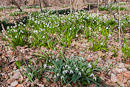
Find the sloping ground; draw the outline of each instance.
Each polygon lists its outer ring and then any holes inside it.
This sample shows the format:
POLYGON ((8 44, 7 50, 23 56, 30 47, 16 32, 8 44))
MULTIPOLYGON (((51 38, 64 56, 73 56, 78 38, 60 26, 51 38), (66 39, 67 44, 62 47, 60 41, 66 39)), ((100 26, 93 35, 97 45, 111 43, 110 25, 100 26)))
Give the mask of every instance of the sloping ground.
MULTIPOLYGON (((44 63, 44 60, 42 60, 37 64, 36 62, 38 59, 39 58, 32 54, 37 53, 38 53, 42 54, 41 50, 43 50, 49 53, 53 51, 44 47, 36 48, 37 47, 30 48, 27 46, 22 46, 24 47, 17 46, 15 50, 11 47, 7 41, 3 41, 2 39, 2 35, 0 35, 0 67, 0 86, 5 87, 13 86, 20 87, 39 86, 37 87, 47 86, 47 84, 51 87, 55 87, 55 86, 59 87, 63 87, 64 86, 59 83, 52 83, 47 81, 44 77, 45 73, 42 74, 42 79, 40 80, 37 79, 33 81, 35 82, 28 82, 27 80, 28 78, 24 76, 24 72, 26 71, 25 65, 26 66, 30 67, 30 61, 35 67, 43 65, 42 63, 44 63), (27 64, 23 64, 24 62, 21 63, 20 69, 18 69, 18 63, 16 66, 16 64, 18 60, 27 62, 27 64)), ((65 53, 68 57, 73 55, 78 56, 84 57, 86 62, 88 62, 95 61, 99 56, 98 64, 102 69, 102 71, 96 74, 101 78, 103 82, 102 84, 104 84, 108 87, 118 87, 122 86, 125 87, 129 87, 130 83, 130 70, 129 72, 130 62, 128 58, 126 62, 118 62, 120 61, 119 54, 120 53, 114 54, 111 50, 107 52, 102 51, 98 51, 94 52, 90 50, 88 50, 88 47, 93 45, 80 35, 79 34, 78 38, 72 40, 72 42, 68 48, 67 46, 65 53), (116 56, 116 57, 114 56, 115 54, 116 56)), ((114 33, 113 31, 112 35, 114 35, 110 37, 108 41, 108 48, 112 49, 113 46, 115 50, 119 48, 119 43, 115 41, 118 37, 118 33, 114 33)), ((63 51, 59 45, 57 45, 57 48, 60 48, 55 51, 57 54, 59 51, 63 51)), ((126 36, 128 40, 130 37, 129 31, 128 31, 125 36, 126 36)), ((101 36, 101 35, 97 33, 97 39, 100 40, 101 36)), ((97 86, 93 84, 89 86, 91 87, 95 87, 97 86)), ((69 84, 67 87, 71 87, 69 84)), ((76 87, 76 85, 73 85, 73 87, 76 87)))
MULTIPOLYGON (((2 41, 0 36, 0 46, 1 50, 0 51, 0 86, 3 87, 28 87, 36 85, 34 86, 40 87, 47 86, 47 84, 51 87, 56 87, 54 86, 61 87, 63 86, 56 84, 58 83, 51 83, 47 81, 44 77, 43 75, 43 77, 40 81, 36 79, 34 82, 28 82, 27 79, 24 75, 25 70, 26 70, 24 66, 21 65, 19 70, 17 66, 16 68, 16 61, 30 61, 36 66, 38 66, 38 65, 35 65, 37 63, 35 62, 38 58, 34 56, 33 57, 33 53, 41 53, 41 50, 43 50, 47 52, 49 52, 50 51, 43 47, 39 48, 41 49, 35 48, 28 48, 27 46, 21 47, 17 46, 15 52, 10 46, 6 45, 8 44, 7 41, 2 41)), ((119 85, 125 87, 129 87, 130 81, 130 75, 126 69, 130 67, 129 63, 118 63, 117 61, 118 59, 116 60, 112 58, 113 59, 109 58, 113 55, 110 53, 108 53, 106 57, 105 59, 106 61, 100 58, 98 62, 98 66, 101 66, 105 71, 106 69, 105 73, 103 70, 102 72, 98 74, 103 81, 103 84, 107 86, 104 87, 119 87, 119 85), (113 82, 118 82, 118 84, 117 84, 113 82)), ((81 53, 83 49, 87 49, 86 46, 89 45, 84 39, 78 41, 73 41, 71 45, 72 47, 73 45, 73 49, 70 50, 68 47, 68 51, 67 49, 66 53, 69 57, 70 56, 73 54, 75 55, 82 56, 86 56, 86 60, 89 61, 95 61, 95 57, 96 59, 99 55, 100 56, 106 55, 100 51, 96 52, 89 52, 81 53), (88 55, 91 55, 91 58, 88 57, 88 55)), ((95 87, 97 86, 93 84, 89 86, 91 87, 95 87)), ((69 85, 65 87, 71 87, 69 85)), ((39 63, 39 66, 42 65, 39 63)), ((114 42, 112 43, 116 45, 114 42)))

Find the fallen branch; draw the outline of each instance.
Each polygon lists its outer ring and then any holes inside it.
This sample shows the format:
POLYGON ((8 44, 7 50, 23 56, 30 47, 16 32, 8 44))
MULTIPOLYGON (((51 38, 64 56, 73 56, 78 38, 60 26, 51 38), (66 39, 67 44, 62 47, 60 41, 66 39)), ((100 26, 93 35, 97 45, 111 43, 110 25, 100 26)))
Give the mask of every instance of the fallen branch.
POLYGON ((3 24, 1 24, 2 30, 3 30, 2 34, 5 36, 6 35, 6 31, 3 24))

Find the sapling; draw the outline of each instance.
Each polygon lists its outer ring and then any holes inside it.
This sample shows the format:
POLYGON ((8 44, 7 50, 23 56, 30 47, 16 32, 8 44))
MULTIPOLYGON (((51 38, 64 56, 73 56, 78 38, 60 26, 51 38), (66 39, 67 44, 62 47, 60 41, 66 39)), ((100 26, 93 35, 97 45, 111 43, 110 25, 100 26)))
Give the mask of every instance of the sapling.
POLYGON ((118 5, 119 18, 119 41, 120 49, 120 53, 119 57, 121 58, 122 54, 122 50, 121 43, 121 30, 120 19, 121 21, 120 14, 120 0, 119 0, 118 5))

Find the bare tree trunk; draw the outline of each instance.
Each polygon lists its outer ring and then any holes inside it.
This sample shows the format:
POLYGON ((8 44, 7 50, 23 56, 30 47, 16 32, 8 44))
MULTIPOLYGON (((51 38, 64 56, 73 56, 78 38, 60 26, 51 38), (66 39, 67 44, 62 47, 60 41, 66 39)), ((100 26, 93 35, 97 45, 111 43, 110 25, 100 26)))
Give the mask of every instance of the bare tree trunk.
POLYGON ((37 3, 36 2, 36 0, 33 0, 33 4, 37 3))
POLYGON ((122 47, 121 42, 121 30, 120 19, 121 19, 120 16, 120 0, 119 0, 118 5, 119 17, 119 39, 120 51, 120 55, 119 56, 121 60, 122 53, 122 49, 121 45, 122 47))
POLYGON ((26 7, 27 3, 27 0, 24 0, 24 4, 26 7))
POLYGON ((72 4, 72 0, 70 0, 70 10, 71 14, 73 10, 72 4))
POLYGON ((97 15, 99 15, 99 0, 98 0, 97 5, 97 15))
POLYGON ((49 4, 45 1, 47 0, 43 0, 44 7, 47 7, 48 5, 49 4))
POLYGON ((43 12, 41 4, 41 0, 39 0, 39 3, 41 12, 43 12))
POLYGON ((13 1, 10 3, 14 4, 22 13, 22 10, 19 4, 14 0, 12 0, 13 1))

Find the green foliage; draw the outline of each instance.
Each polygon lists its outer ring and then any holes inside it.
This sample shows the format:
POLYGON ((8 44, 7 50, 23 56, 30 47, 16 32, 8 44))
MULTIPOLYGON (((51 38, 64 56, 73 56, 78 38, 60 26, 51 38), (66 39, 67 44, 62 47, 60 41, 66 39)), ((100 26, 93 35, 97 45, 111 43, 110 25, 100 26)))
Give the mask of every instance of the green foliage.
MULTIPOLYGON (((47 70, 47 72, 53 72, 52 79, 56 81, 56 82, 59 81, 62 83, 60 84, 69 84, 73 83, 76 84, 76 83, 84 85, 91 85, 89 84, 94 83, 98 86, 101 85, 97 82, 101 79, 94 74, 98 71, 100 71, 100 67, 99 69, 97 66, 96 67, 97 61, 92 63, 87 63, 84 58, 80 58, 74 57, 69 58, 59 57, 61 59, 51 60, 52 65, 51 63, 51 65, 44 64, 44 68, 48 69, 47 70)), ((49 76, 51 75, 47 76, 47 77, 51 77, 49 76)))
POLYGON ((122 51, 124 54, 125 59, 126 58, 130 58, 130 48, 129 44, 126 39, 125 37, 123 41, 124 43, 122 46, 122 51))
POLYGON ((29 79, 27 80, 33 82, 34 80, 39 79, 40 80, 44 71, 44 68, 43 70, 42 66, 35 67, 32 65, 28 65, 27 67, 26 65, 26 70, 24 74, 24 75, 29 79))
POLYGON ((19 70, 20 68, 20 61, 16 61, 16 65, 19 70))
MULTIPOLYGON (((11 39, 11 45, 14 46, 14 47, 19 45, 20 46, 28 45, 31 47, 39 47, 43 46, 50 49, 53 49, 57 46, 55 45, 59 45, 63 47, 67 47, 71 44, 72 40, 78 38, 82 36, 83 37, 87 39, 94 46, 90 47, 93 51, 103 50, 108 51, 107 44, 108 39, 109 41, 109 37, 114 30, 113 28, 118 27, 118 24, 115 19, 110 16, 103 15, 97 16, 96 14, 92 13, 89 14, 84 11, 79 11, 79 12, 66 15, 62 14, 56 15, 58 14, 53 11, 49 11, 48 9, 45 9, 44 12, 45 13, 35 12, 28 14, 28 19, 25 20, 15 24, 15 26, 8 27, 7 31, 7 35, 6 37, 11 39), (94 34, 96 33, 101 35, 101 39, 98 41, 93 38, 97 38, 98 37, 94 34)), ((130 23, 129 21, 130 17, 127 15, 126 15, 121 18, 121 26, 123 31, 126 32, 126 28, 124 27, 130 27, 130 23)))
POLYGON ((10 16, 15 16, 27 14, 27 12, 23 12, 15 11, 15 12, 10 14, 10 16))
POLYGON ((109 8, 106 6, 100 6, 99 9, 101 11, 109 11, 109 8))
MULTIPOLYGON (((99 9, 101 11, 109 11, 109 8, 106 6, 100 6, 99 9)), ((111 5, 110 8, 112 11, 118 11, 118 6, 115 6, 111 5)), ((121 12, 122 11, 124 11, 128 10, 127 7, 120 7, 121 12)))

